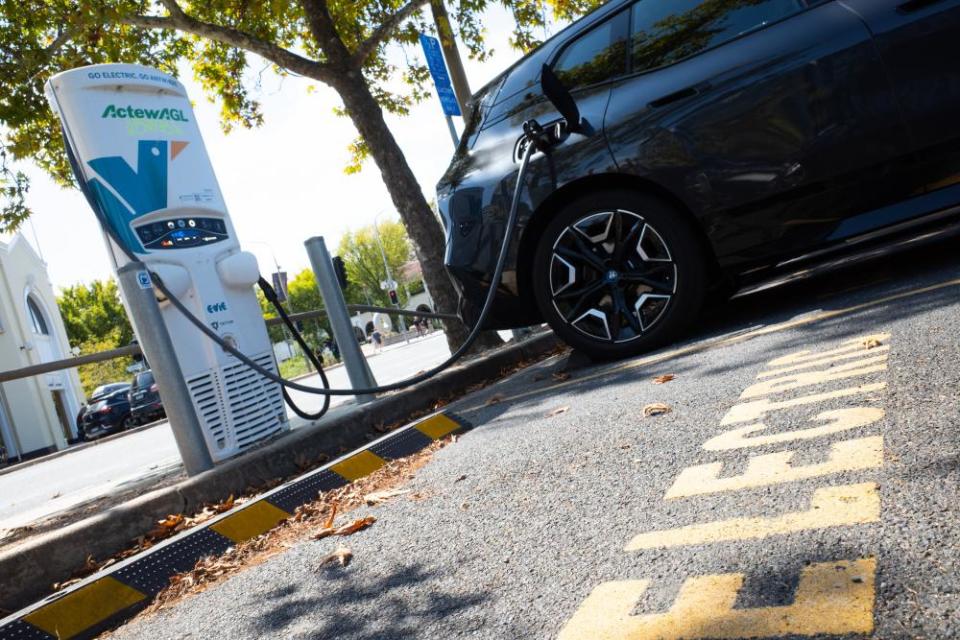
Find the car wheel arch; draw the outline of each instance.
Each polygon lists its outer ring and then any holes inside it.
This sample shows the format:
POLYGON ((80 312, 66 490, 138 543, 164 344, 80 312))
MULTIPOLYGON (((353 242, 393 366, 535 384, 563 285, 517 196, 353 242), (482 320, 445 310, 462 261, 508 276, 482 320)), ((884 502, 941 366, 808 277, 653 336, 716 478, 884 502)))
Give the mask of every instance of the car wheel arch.
POLYGON ((527 221, 518 244, 517 279, 520 297, 528 303, 536 314, 532 293, 532 272, 533 258, 538 240, 556 212, 573 199, 594 191, 617 189, 625 189, 653 196, 666 202, 674 209, 684 215, 685 221, 696 237, 712 274, 721 274, 714 250, 704 229, 692 211, 674 194, 655 182, 632 175, 611 173, 588 176, 565 184, 540 203, 527 221))

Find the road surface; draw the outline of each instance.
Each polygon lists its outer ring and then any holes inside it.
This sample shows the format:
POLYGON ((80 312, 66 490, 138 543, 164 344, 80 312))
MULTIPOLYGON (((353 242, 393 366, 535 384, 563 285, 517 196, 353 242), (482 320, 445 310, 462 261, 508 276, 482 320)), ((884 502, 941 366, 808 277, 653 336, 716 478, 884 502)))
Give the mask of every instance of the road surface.
POLYGON ((575 370, 568 381, 553 377, 564 363, 554 358, 450 406, 478 426, 436 455, 406 487, 415 493, 347 516, 375 515, 375 525, 348 538, 306 539, 216 586, 116 631, 118 640, 201 638, 322 640, 479 639, 621 640, 774 637, 960 638, 960 490, 960 274, 954 242, 825 278, 758 294, 721 306, 695 336, 667 350, 634 360, 575 370), (353 562, 346 568, 320 568, 321 559, 343 543, 353 550, 353 562), (655 402, 671 408, 665 415, 646 417, 655 402), (652 381, 661 375, 677 376, 662 385, 652 381))
MULTIPOLYGON (((159 479, 182 473, 182 465, 170 427, 164 422, 158 426, 114 439, 0 476, 0 544, 3 539, 3 532, 86 505, 93 512, 101 506, 95 500, 113 494, 134 494, 146 487, 152 487, 159 479)), ((442 362, 450 354, 444 335, 439 332, 430 336, 385 348, 381 353, 369 357, 368 361, 378 382, 386 383, 400 380, 442 362)), ((322 397, 299 392, 292 392, 295 401, 308 411, 317 411, 322 405, 322 397)), ((328 377, 333 388, 350 387, 345 368, 339 367, 329 370, 328 377)), ((330 403, 333 407, 353 400, 350 396, 335 396, 330 403)), ((305 385, 319 386, 319 376, 313 376, 297 381, 305 385)), ((292 425, 304 424, 302 420, 294 419, 292 425)))

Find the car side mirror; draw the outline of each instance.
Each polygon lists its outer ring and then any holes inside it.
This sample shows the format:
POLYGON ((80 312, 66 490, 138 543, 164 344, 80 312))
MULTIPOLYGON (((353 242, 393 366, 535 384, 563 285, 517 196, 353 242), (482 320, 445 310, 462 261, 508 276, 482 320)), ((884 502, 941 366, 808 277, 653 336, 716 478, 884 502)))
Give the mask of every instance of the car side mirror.
POLYGON ((585 130, 584 123, 575 100, 567 88, 549 65, 544 64, 541 73, 541 88, 544 95, 554 106, 566 122, 568 131, 582 134, 585 130))

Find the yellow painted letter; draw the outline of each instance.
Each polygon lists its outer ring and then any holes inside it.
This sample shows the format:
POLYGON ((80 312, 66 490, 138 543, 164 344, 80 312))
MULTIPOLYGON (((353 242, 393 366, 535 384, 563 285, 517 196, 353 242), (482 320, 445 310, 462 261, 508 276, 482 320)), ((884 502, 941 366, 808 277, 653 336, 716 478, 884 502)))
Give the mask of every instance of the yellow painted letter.
POLYGON ((742 475, 719 478, 723 466, 722 462, 710 463, 684 469, 666 494, 666 499, 738 490, 796 481, 848 471, 881 467, 883 462, 883 436, 872 436, 834 443, 831 447, 829 458, 823 463, 795 467, 790 464, 795 452, 785 451, 750 457, 748 466, 742 475))
POLYGON ((870 634, 873 629, 873 611, 876 562, 873 558, 813 564, 803 569, 793 605, 735 610, 733 606, 744 580, 743 574, 725 574, 690 578, 686 580, 672 608, 663 614, 631 615, 636 603, 649 585, 649 581, 642 580, 605 583, 596 588, 559 635, 559 640, 667 640, 732 639, 794 635, 870 634))

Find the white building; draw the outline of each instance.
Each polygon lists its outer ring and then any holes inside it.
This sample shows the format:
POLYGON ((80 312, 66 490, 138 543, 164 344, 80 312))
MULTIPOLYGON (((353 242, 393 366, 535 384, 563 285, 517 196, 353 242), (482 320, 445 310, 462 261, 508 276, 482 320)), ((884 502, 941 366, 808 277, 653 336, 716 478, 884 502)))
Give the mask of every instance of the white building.
MULTIPOLYGON (((69 343, 45 264, 23 237, 17 233, 9 243, 0 242, 0 370, 6 371, 70 357, 69 343)), ((75 418, 84 399, 80 382, 74 369, 0 383, 0 438, 9 458, 35 456, 62 448, 76 435, 75 418)))

